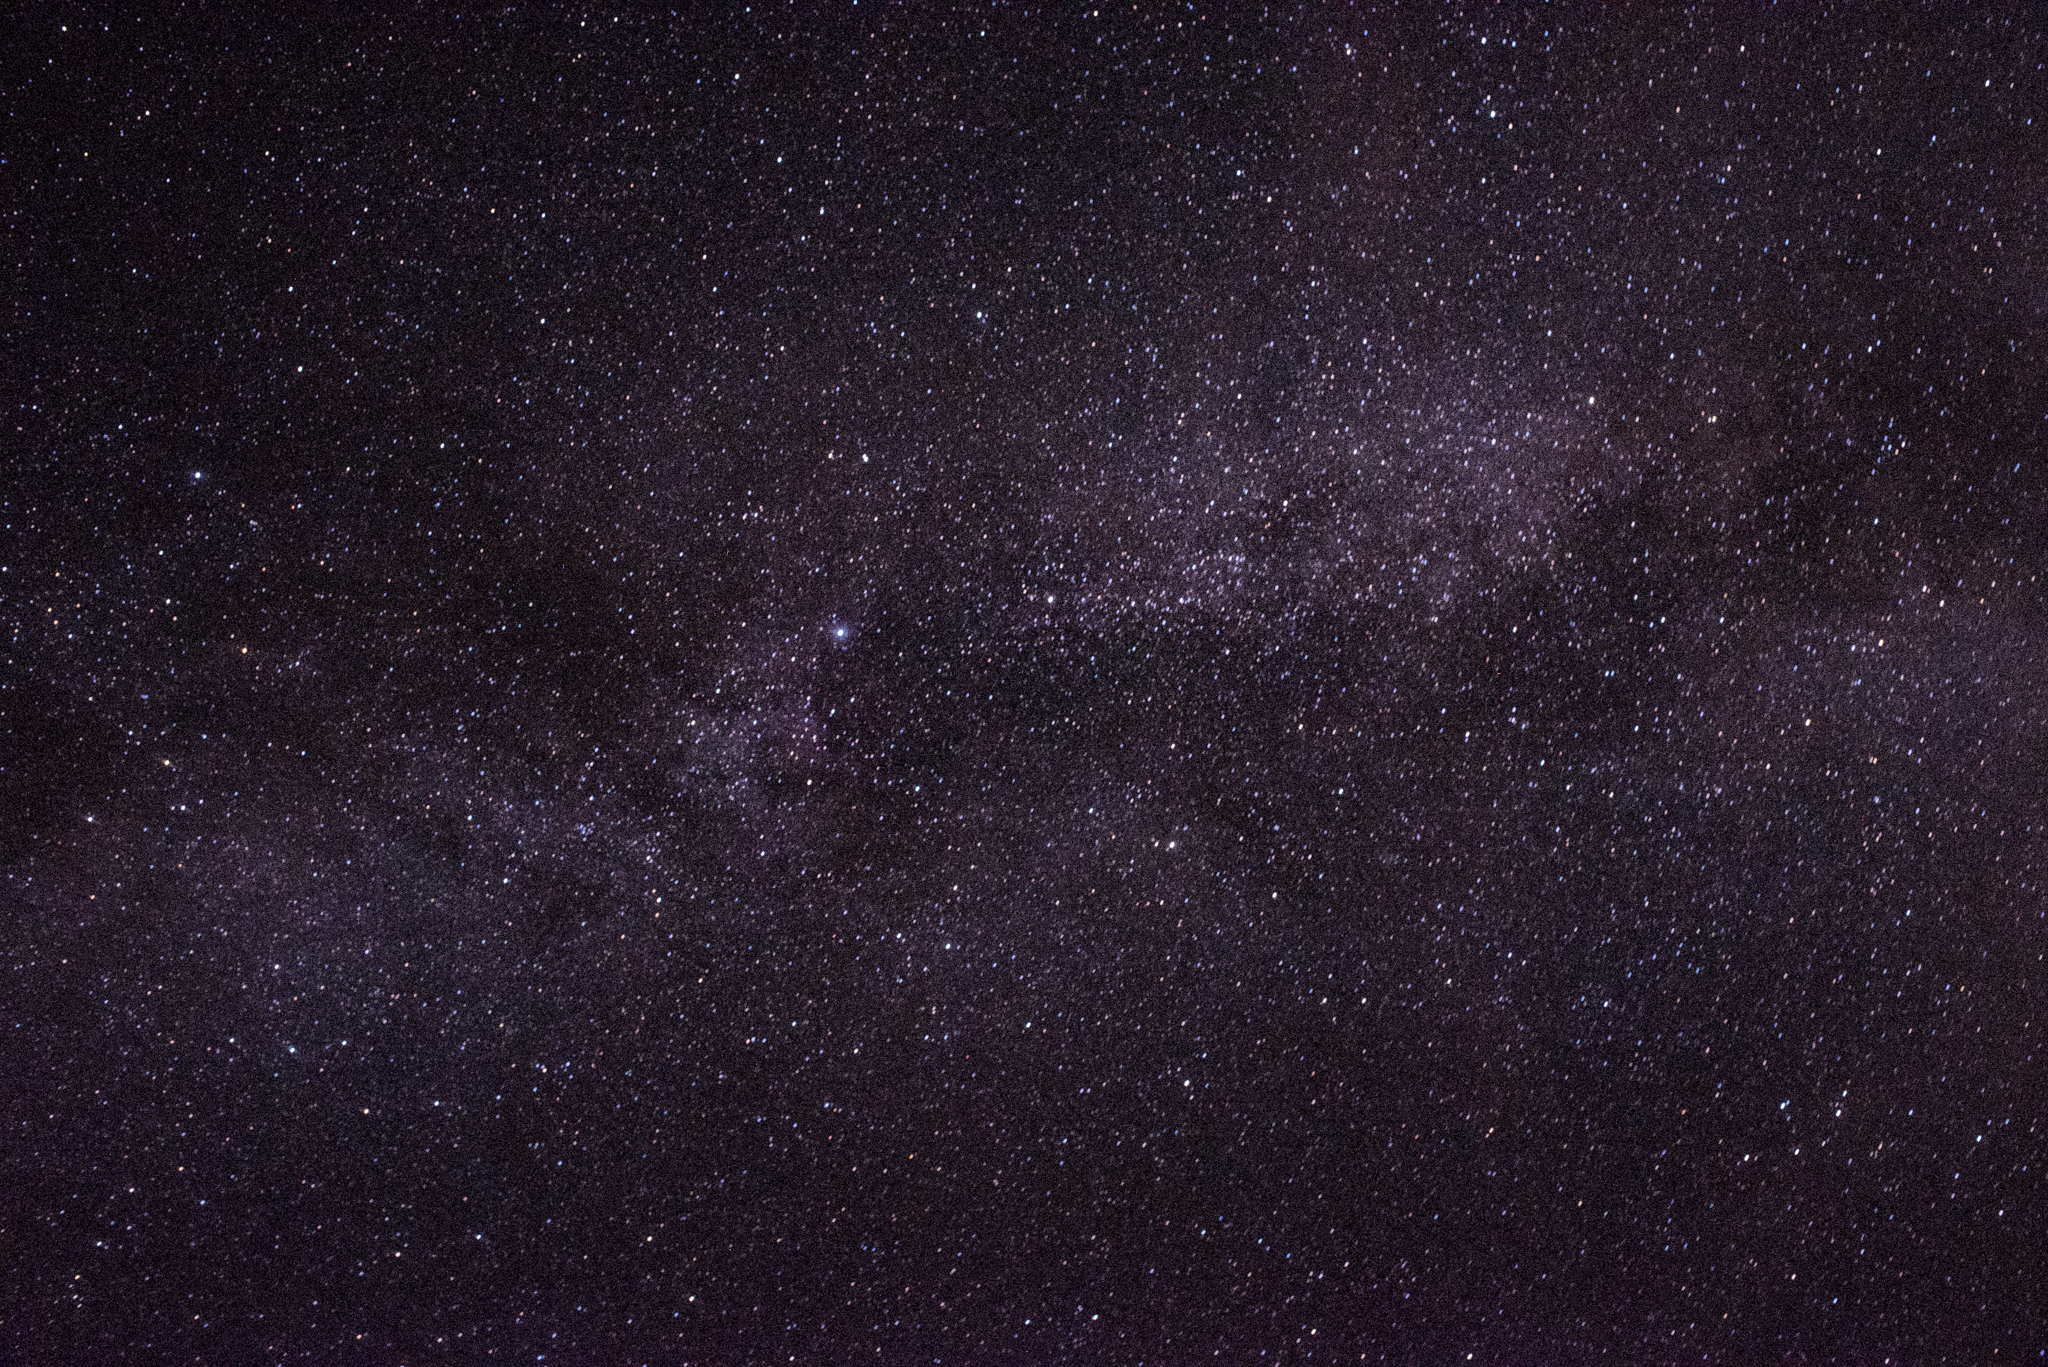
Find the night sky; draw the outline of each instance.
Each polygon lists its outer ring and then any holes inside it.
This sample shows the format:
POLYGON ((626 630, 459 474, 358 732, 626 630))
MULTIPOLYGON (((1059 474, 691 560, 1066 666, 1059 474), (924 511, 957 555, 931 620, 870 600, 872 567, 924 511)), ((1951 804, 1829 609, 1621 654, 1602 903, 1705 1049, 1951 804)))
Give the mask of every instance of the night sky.
POLYGON ((283 19, 18 8, 0 56, 7 425, 0 525, 0 1361, 250 1363, 1905 1363, 2035 1361, 2048 1347, 2048 451, 2048 29, 2027 5, 1329 10, 874 9, 700 8, 680 17, 299 9, 283 19))

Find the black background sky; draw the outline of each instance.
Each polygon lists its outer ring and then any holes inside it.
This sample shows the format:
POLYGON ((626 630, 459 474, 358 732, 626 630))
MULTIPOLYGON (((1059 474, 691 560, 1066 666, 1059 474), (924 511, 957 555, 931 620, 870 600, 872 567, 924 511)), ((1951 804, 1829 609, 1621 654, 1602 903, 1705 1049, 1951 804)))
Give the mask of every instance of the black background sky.
POLYGON ((1841 1362, 2030 1361, 2043 1349, 2044 598, 2044 30, 2028 6, 1315 10, 871 9, 734 6, 648 20, 538 11, 235 18, 23 8, 4 43, 7 460, 0 500, 0 1348, 18 1362, 1841 1362))

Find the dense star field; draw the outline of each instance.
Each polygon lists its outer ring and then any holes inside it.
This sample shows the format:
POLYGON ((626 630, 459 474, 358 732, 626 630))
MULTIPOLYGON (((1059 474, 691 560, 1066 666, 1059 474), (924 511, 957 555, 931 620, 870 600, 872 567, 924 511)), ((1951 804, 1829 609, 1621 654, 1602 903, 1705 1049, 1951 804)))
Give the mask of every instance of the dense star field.
POLYGON ((2048 34, 2028 7, 1430 10, 784 9, 754 4, 646 20, 542 12, 134 16, 28 7, 0 55, 10 285, 0 559, 0 1357, 10 1362, 1906 1363, 2035 1361, 2046 1348, 2048 375, 2048 34))

